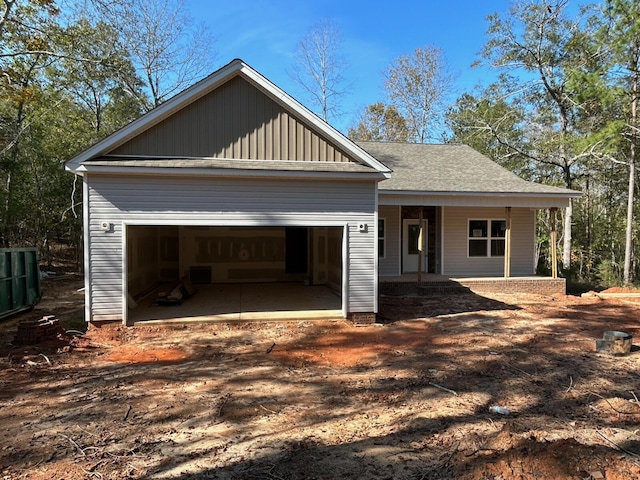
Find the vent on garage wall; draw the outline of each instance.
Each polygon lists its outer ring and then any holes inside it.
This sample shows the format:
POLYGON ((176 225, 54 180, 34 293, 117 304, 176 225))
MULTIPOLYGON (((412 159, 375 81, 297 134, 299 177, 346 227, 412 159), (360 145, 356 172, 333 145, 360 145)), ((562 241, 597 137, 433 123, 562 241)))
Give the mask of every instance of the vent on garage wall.
POLYGON ((191 266, 189 270, 189 278, 191 283, 196 285, 212 284, 212 270, 211 266, 191 266))

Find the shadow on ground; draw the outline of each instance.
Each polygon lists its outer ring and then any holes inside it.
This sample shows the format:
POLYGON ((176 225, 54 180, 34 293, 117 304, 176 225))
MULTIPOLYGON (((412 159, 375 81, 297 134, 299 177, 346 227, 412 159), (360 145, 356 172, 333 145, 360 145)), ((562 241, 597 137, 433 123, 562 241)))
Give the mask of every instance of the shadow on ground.
POLYGON ((639 306, 592 300, 553 301, 541 297, 522 303, 463 295, 439 299, 384 300, 381 305, 391 323, 358 327, 345 322, 310 322, 98 328, 69 345, 71 350, 50 352, 48 363, 33 356, 2 357, 0 420, 6 435, 0 442, 1 474, 29 479, 64 478, 295 479, 361 478, 384 479, 582 479, 599 472, 609 479, 638 478, 640 405, 632 389, 639 384, 638 353, 619 358, 595 353, 593 344, 605 328, 638 332, 639 306), (510 409, 509 416, 490 413, 492 404, 510 409))

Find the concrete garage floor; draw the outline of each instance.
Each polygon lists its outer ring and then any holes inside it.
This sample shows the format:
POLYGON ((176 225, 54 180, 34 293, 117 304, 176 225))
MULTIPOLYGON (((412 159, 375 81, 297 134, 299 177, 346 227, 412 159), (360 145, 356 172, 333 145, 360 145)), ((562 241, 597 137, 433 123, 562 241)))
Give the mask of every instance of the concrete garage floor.
POLYGON ((307 286, 297 283, 265 283, 263 284, 228 284, 200 285, 196 294, 185 300, 179 306, 154 306, 153 302, 157 296, 155 292, 140 300, 137 307, 128 311, 128 324, 179 323, 198 321, 257 321, 343 318, 340 296, 324 286, 307 286))

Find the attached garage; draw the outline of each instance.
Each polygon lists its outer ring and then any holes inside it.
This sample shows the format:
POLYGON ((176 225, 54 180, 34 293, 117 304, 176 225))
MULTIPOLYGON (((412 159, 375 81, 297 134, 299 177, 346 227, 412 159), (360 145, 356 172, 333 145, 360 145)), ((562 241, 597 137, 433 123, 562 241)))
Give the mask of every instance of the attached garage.
POLYGON ((342 299, 345 285, 343 275, 343 227, 266 227, 241 226, 227 227, 195 226, 184 225, 166 226, 128 225, 126 232, 126 272, 128 323, 172 318, 206 320, 234 320, 284 318, 294 316, 308 318, 345 316, 342 299), (165 309, 159 300, 170 294, 174 289, 178 298, 165 309))
POLYGON ((372 318, 377 310, 377 183, 389 177, 389 169, 358 147, 238 59, 69 161, 66 167, 84 179, 86 314, 87 321, 121 321, 125 324, 171 314, 179 318, 211 318, 221 313, 233 315, 232 306, 221 306, 240 291, 240 296, 253 299, 240 308, 253 313, 253 318, 268 317, 275 302, 260 308, 260 301, 281 297, 275 307, 296 319, 317 311, 320 300, 309 292, 322 290, 326 314, 362 319, 372 318), (145 304, 182 282, 200 290, 183 306, 199 310, 184 314, 168 308, 145 309, 145 304))

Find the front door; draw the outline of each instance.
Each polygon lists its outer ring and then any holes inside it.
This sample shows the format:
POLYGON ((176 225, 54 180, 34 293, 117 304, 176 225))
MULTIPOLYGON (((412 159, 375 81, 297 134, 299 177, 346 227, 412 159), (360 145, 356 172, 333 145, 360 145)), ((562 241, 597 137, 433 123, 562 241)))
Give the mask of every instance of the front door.
POLYGON ((422 255, 422 272, 426 273, 428 271, 427 260, 427 222, 423 220, 422 232, 421 236, 419 220, 415 219, 403 219, 403 244, 402 269, 403 273, 413 273, 418 272, 418 261, 419 255, 422 255))

